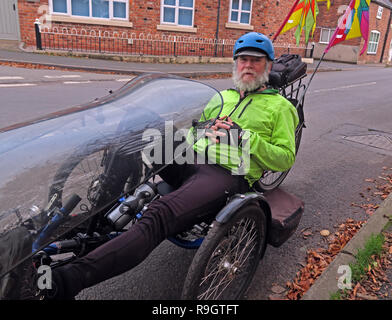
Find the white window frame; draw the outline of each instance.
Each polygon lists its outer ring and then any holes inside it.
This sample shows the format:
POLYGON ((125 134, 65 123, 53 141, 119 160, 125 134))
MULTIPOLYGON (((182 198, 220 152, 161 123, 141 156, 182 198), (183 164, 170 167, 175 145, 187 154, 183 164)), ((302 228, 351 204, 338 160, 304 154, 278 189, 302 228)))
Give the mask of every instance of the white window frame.
POLYGON ((72 1, 70 0, 66 0, 67 13, 55 12, 53 10, 53 0, 49 0, 49 8, 50 14, 60 15, 73 17, 84 18, 99 19, 106 20, 104 21, 110 20, 129 21, 129 0, 106 0, 104 1, 109 1, 109 18, 95 17, 92 14, 92 0, 89 0, 89 16, 72 15, 72 1), (113 2, 121 2, 126 4, 126 16, 125 18, 113 17, 113 2))
POLYGON ((164 0, 161 0, 161 12, 160 19, 161 25, 169 25, 182 27, 187 28, 193 28, 194 26, 195 1, 197 0, 193 0, 193 7, 184 7, 179 5, 179 0, 175 0, 175 5, 170 5, 164 4, 164 0), (180 24, 178 23, 179 17, 179 10, 181 9, 192 10, 192 18, 191 25, 186 25, 180 24), (164 21, 164 9, 165 7, 170 8, 175 8, 175 22, 170 22, 164 21))
POLYGON ((369 37, 367 53, 368 54, 374 55, 377 54, 378 46, 380 39, 380 32, 376 30, 372 30, 369 35, 369 37), (373 41, 371 41, 372 35, 373 34, 378 34, 378 38, 377 42, 373 41), (375 45, 375 49, 371 51, 370 50, 373 44, 375 45))
POLYGON ((382 6, 378 6, 378 8, 376 18, 378 19, 382 19, 383 8, 382 6))
POLYGON ((321 28, 320 32, 320 36, 319 43, 324 44, 329 44, 329 43, 334 32, 334 29, 326 28, 322 28, 321 26, 320 30, 321 28), (322 32, 324 31, 328 31, 329 33, 328 37, 328 41, 327 42, 323 41, 322 40, 322 32))
POLYGON ((237 9, 233 9, 232 4, 233 6, 233 0, 230 0, 229 15, 229 23, 233 23, 243 25, 251 25, 252 12, 253 4, 253 0, 251 0, 250 8, 249 12, 248 10, 242 10, 242 0, 239 0, 239 8, 237 9), (247 13, 249 13, 249 22, 247 23, 241 23, 240 21, 242 12, 247 13), (234 11, 238 12, 238 18, 236 21, 231 19, 233 10, 234 11))

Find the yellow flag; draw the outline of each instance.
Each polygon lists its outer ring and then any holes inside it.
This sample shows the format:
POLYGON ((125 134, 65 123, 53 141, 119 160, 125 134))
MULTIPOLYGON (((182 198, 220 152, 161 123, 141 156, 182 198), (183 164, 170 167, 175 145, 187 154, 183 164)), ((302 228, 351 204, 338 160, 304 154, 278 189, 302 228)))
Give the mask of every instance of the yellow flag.
POLYGON ((331 6, 330 1, 331 0, 315 0, 318 2, 322 2, 327 1, 327 8, 329 11, 330 7, 330 4, 331 6))
POLYGON ((300 24, 302 14, 304 6, 305 1, 300 1, 297 5, 292 13, 289 17, 286 23, 280 33, 283 33, 291 29, 300 24))

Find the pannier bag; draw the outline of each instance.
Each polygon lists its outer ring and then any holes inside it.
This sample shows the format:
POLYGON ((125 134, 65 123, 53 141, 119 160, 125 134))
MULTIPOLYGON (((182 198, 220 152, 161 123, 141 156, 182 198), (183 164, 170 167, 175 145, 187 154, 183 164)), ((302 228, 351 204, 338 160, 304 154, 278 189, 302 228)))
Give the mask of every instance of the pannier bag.
POLYGON ((269 75, 269 84, 275 88, 282 87, 294 81, 306 73, 307 69, 307 64, 303 62, 301 56, 296 54, 283 54, 278 58, 274 60, 271 71, 269 75))
POLYGON ((274 189, 274 190, 263 193, 270 206, 271 212, 271 226, 268 237, 268 243, 276 247, 278 247, 294 234, 298 226, 304 210, 304 204, 302 200, 295 196, 279 188, 274 189))

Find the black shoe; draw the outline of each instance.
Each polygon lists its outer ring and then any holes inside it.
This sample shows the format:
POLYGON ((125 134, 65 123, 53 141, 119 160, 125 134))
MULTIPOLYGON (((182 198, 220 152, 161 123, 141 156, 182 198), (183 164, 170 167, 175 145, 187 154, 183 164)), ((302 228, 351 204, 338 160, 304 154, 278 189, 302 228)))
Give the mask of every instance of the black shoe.
POLYGON ((44 272, 38 273, 39 267, 38 269, 34 266, 31 270, 31 276, 27 278, 30 280, 28 284, 26 280, 24 285, 21 291, 24 295, 23 300, 74 300, 74 296, 66 296, 64 289, 64 282, 59 271, 55 269, 50 269, 49 265, 47 270, 44 272), (47 279, 41 277, 44 277, 47 276, 47 279))
POLYGON ((43 299, 44 294, 42 289, 41 291, 38 286, 38 282, 40 275, 34 263, 31 259, 28 259, 6 275, 1 279, 0 283, 1 289, 0 296, 1 300, 39 300, 43 299))

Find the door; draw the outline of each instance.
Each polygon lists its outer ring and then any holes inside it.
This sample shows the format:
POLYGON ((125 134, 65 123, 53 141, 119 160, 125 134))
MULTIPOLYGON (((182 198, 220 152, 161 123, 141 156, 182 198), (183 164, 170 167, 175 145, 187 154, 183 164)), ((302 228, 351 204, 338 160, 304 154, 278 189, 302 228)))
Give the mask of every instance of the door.
POLYGON ((17 7, 17 0, 0 0, 0 39, 14 40, 18 40, 19 36, 18 18, 17 7))

